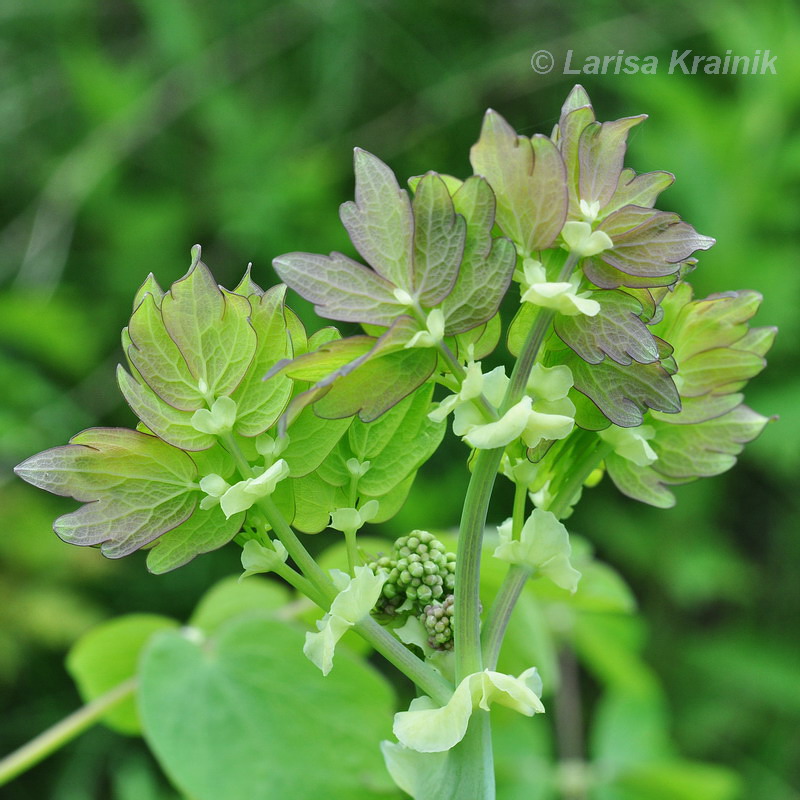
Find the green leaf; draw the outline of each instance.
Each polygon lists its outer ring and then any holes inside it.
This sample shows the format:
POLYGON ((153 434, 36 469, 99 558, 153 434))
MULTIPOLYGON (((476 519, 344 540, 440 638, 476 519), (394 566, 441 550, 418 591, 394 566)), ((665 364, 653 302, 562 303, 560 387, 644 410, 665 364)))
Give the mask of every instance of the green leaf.
POLYGON ((656 326, 655 333, 670 341, 683 362, 707 350, 730 346, 743 338, 747 332, 747 322, 757 313, 762 301, 760 293, 748 290, 712 295, 704 299, 694 300, 690 284, 683 284, 664 299, 662 306, 666 312, 663 321, 656 326))
POLYGON ((340 207, 340 217, 356 249, 379 275, 396 286, 410 292, 413 288, 413 237, 414 225, 411 206, 407 192, 401 189, 391 169, 372 154, 356 147, 354 154, 354 163, 356 179, 355 202, 349 201, 340 207))
POLYGON ((650 408, 664 412, 678 412, 681 407, 678 391, 669 375, 659 363, 645 364, 634 362, 628 365, 621 365, 608 358, 598 364, 589 364, 568 351, 555 354, 560 363, 565 363, 572 371, 575 388, 590 398, 613 423, 622 427, 635 427, 643 423, 644 413, 650 408))
POLYGON ((489 110, 484 117, 480 139, 471 149, 470 158, 475 173, 486 178, 494 191, 497 199, 497 224, 521 249, 524 255, 550 247, 561 229, 566 218, 567 200, 564 163, 556 145, 545 136, 537 135, 530 139, 517 135, 511 126, 496 112, 489 110))
POLYGON ((659 420, 652 421, 657 435, 650 443, 659 458, 649 467, 636 467, 614 455, 605 459, 609 474, 619 490, 632 498, 659 507, 672 507, 676 499, 666 486, 689 482, 697 478, 717 475, 731 468, 744 445, 757 437, 769 421, 742 404, 727 413, 696 424, 673 424, 659 420))
MULTIPOLYGON (((256 351, 257 337, 247 318, 252 314, 248 299, 218 287, 211 274, 202 262, 197 259, 185 277, 174 283, 161 302, 161 314, 165 330, 176 345, 202 396, 229 396, 240 383, 250 364, 256 351)), ((194 256, 199 259, 199 249, 194 256)))
MULTIPOLYGON (((374 453, 368 457, 370 468, 359 481, 359 491, 371 497, 380 497, 386 494, 429 458, 441 443, 447 423, 435 423, 426 417, 431 408, 433 386, 429 385, 419 390, 407 399, 403 417, 391 438, 383 443, 380 436, 372 437, 371 449, 362 451, 374 453)), ((370 442, 368 437, 364 442, 364 447, 370 447, 370 442)))
POLYGON ((157 396, 174 408, 185 411, 193 411, 205 406, 205 399, 176 344, 170 337, 164 325, 160 310, 151 294, 146 294, 132 315, 127 330, 129 345, 126 349, 126 354, 132 366, 157 396))
POLYGON ((661 422, 655 424, 656 436, 651 445, 659 456, 652 468, 667 478, 680 481, 716 475, 728 470, 735 464, 737 455, 742 451, 744 444, 751 441, 759 435, 769 420, 743 404, 724 415, 695 425, 673 425, 661 422))
POLYGON ((54 448, 31 457, 16 468, 17 474, 31 484, 59 495, 68 496, 87 504, 55 521, 55 531, 66 542, 82 545, 102 545, 102 553, 111 559, 127 555, 183 523, 194 511, 198 496, 194 482, 197 477, 197 468, 188 455, 154 437, 135 431, 113 428, 93 428, 74 436, 68 445, 54 448))
POLYGON ((167 403, 148 386, 143 380, 139 380, 128 373, 121 364, 117 366, 117 383, 124 397, 134 414, 146 425, 149 430, 156 434, 167 443, 184 450, 199 451, 212 447, 217 441, 215 436, 200 431, 192 425, 193 411, 180 410, 167 403))
POLYGON ((454 337, 452 348, 460 358, 464 356, 468 358, 470 344, 472 347, 472 357, 476 361, 486 357, 495 350, 502 334, 502 322, 500 313, 496 313, 487 323, 471 329, 454 337))
POLYGON ((278 419, 285 409, 291 395, 292 382, 287 376, 277 375, 265 380, 266 373, 279 361, 291 355, 291 346, 284 311, 285 286, 276 286, 264 293, 256 304, 256 298, 250 298, 253 305, 250 321, 257 338, 257 346, 253 361, 243 379, 231 396, 237 404, 235 432, 248 437, 256 436, 270 428, 278 419))
POLYGON ((318 473, 313 472, 303 477, 292 481, 295 499, 295 512, 293 524, 300 532, 311 534, 321 532, 328 527, 331 512, 348 505, 348 499, 346 493, 340 488, 327 483, 318 473))
POLYGON ((236 514, 227 519, 223 513, 221 507, 218 505, 206 511, 197 509, 188 520, 162 535, 148 552, 146 564, 149 571, 155 574, 162 574, 184 565, 197 556, 220 548, 231 541, 241 529, 245 517, 244 513, 236 514))
POLYGON ((674 494, 665 487, 662 477, 655 471, 651 469, 638 467, 630 461, 615 454, 611 454, 605 460, 608 473, 618 490, 629 497, 659 508, 672 508, 676 502, 674 494))
POLYGON ((450 335, 461 333, 493 318, 510 284, 516 260, 513 244, 508 239, 492 237, 496 206, 495 197, 487 182, 481 177, 473 176, 468 178, 453 196, 454 209, 466 219, 466 239, 461 265, 455 285, 442 304, 446 322, 446 333, 450 335))
POLYGON ((700 353, 680 363, 676 381, 683 397, 697 397, 715 390, 723 392, 727 386, 732 392, 743 387, 745 382, 761 372, 766 366, 766 360, 760 355, 731 347, 722 347, 700 353))
POLYGON ((146 739, 169 777, 181 791, 197 800, 231 798, 300 800, 378 798, 390 790, 381 760, 377 743, 389 733, 393 698, 391 689, 379 674, 341 649, 335 669, 326 679, 302 654, 303 632, 275 619, 253 617, 234 620, 221 628, 213 638, 204 642, 175 633, 161 634, 145 652, 141 667, 140 707, 146 739))
POLYGON ((284 585, 277 581, 254 577, 243 580, 232 576, 220 580, 203 595, 194 610, 188 624, 209 634, 215 633, 228 621, 246 614, 277 611, 288 603, 291 597, 290 593, 284 585))
POLYGON ((414 348, 392 352, 377 358, 371 359, 355 370, 336 381, 331 388, 315 405, 316 412, 330 419, 358 414, 362 421, 369 422, 376 419, 417 388, 429 378, 438 362, 435 350, 414 348))
POLYGON ((291 477, 296 478, 304 476, 316 469, 332 450, 350 425, 352 419, 324 419, 316 415, 311 407, 304 409, 288 428, 289 444, 281 456, 289 465, 291 477))
POLYGON ((519 356, 527 336, 538 315, 539 311, 538 307, 530 303, 522 303, 513 318, 509 326, 507 336, 507 347, 510 353, 515 357, 519 356))
MULTIPOLYGON (((178 621, 159 615, 138 614, 122 616, 94 627, 77 641, 69 651, 66 662, 66 669, 77 685, 83 701, 88 703, 136 675, 138 662, 142 650, 156 632, 178 628, 178 621)), ((130 697, 109 711, 102 719, 105 724, 120 733, 128 735, 138 735, 141 731, 135 697, 130 697)))
POLYGON ((658 348, 652 334, 639 317, 642 307, 638 300, 625 292, 617 291, 591 292, 590 297, 600 305, 599 313, 592 317, 580 314, 574 316, 556 315, 555 328, 557 335, 576 352, 583 360, 597 365, 607 356, 621 365, 629 365, 633 359, 641 363, 652 363, 658 359, 658 348))
POLYGON ((451 197, 443 180, 434 172, 424 175, 417 187, 413 202, 414 230, 414 283, 419 300, 426 307, 436 306, 450 293, 456 280, 464 251, 466 228, 464 216, 456 215, 451 197))
POLYGON ((377 514, 370 520, 370 524, 378 524, 386 521, 396 515, 404 505, 416 477, 416 471, 412 472, 386 493, 376 497, 365 493, 359 492, 362 504, 374 499, 379 503, 377 514))

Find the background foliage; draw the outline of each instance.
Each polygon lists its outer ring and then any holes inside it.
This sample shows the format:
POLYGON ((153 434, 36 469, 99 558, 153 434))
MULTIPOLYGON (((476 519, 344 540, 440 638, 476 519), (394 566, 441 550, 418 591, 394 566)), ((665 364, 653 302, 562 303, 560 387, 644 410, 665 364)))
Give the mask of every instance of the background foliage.
MULTIPOLYGON (((0 752, 9 751, 77 705, 79 699, 63 667, 64 651, 92 624, 121 612, 159 613, 185 620, 206 587, 239 569, 236 548, 201 558, 173 575, 147 575, 142 553, 118 563, 60 543, 50 531, 51 520, 71 506, 11 479, 10 466, 92 424, 132 424, 114 382, 119 336, 136 288, 151 269, 165 286, 183 274, 196 241, 221 284, 233 284, 250 259, 259 283, 272 283, 271 258, 289 250, 350 252, 336 210, 352 193, 351 149, 355 144, 376 153, 403 177, 429 169, 464 176, 485 107, 496 107, 520 132, 549 131, 574 76, 533 74, 531 52, 547 47, 560 63, 570 47, 578 60, 596 54, 658 55, 663 66, 657 75, 581 76, 602 119, 644 112, 652 119, 633 133, 627 162, 637 170, 668 169, 679 177, 664 204, 719 241, 692 277, 698 296, 731 288, 754 288, 766 296, 757 322, 781 327, 766 373, 751 386, 747 402, 762 413, 781 415, 726 476, 679 489, 677 508, 664 512, 641 507, 618 495, 608 481, 587 493, 571 524, 632 586, 644 619, 630 629, 650 673, 663 684, 663 725, 682 756, 729 766, 717 797, 798 798, 800 702, 797 676, 800 605, 797 479, 800 472, 799 271, 800 161, 800 11, 787 0, 747 6, 715 0, 702 4, 596 0, 586 3, 458 2, 213 2, 209 0, 5 1, 0 12, 0 137, 6 156, 0 165, 0 503, 3 534, 0 538, 0 752), (776 76, 668 76, 665 66, 674 48, 701 54, 745 54, 767 49, 778 56, 776 76)), ((6 798, 174 798, 140 743, 100 728, 4 790, 6 798)), ((641 661, 609 663, 611 648, 593 649, 582 646, 582 697, 590 747, 613 760, 643 717, 608 697, 641 681, 641 661)), ((445 529, 455 524, 466 478, 463 447, 450 440, 425 470, 402 514, 380 529, 388 538, 417 525, 445 529)), ((511 504, 502 483, 491 517, 502 520, 511 504)), ((539 746, 532 740, 517 762, 526 764, 539 746)), ((630 798, 657 797, 634 782, 630 798)), ((309 321, 309 311, 296 297, 289 302, 309 321)))

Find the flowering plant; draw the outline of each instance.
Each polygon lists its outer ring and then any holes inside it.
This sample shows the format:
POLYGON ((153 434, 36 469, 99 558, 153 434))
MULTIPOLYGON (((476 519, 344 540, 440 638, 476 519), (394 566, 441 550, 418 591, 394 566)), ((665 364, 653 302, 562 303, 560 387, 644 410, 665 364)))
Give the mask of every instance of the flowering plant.
MULTIPOLYGON (((592 560, 573 549, 564 523, 582 492, 606 474, 624 495, 661 508, 675 503, 671 486, 722 473, 769 421, 743 404, 742 388, 762 367, 776 330, 747 327, 761 300, 754 291, 727 292, 696 300, 687 277, 713 240, 654 203, 674 179, 667 171, 637 175, 623 164, 628 134, 644 116, 599 123, 585 90, 572 90, 551 135, 519 136, 499 114, 489 110, 470 156, 474 174, 464 180, 432 172, 410 179, 411 197, 377 156, 355 151, 355 201, 342 204, 341 219, 363 263, 343 254, 288 253, 273 260, 282 284, 263 291, 249 271, 232 291, 218 286, 195 247, 189 272, 164 292, 150 275, 139 290, 122 341, 127 364, 118 370, 119 387, 139 421, 135 429, 93 428, 23 462, 15 471, 30 484, 83 503, 55 522, 56 533, 68 543, 95 546, 112 559, 146 548, 148 570, 161 574, 231 542, 242 547, 243 574, 272 573, 322 611, 302 632, 284 603, 258 597, 262 615, 236 616, 217 598, 180 630, 171 619, 134 619, 78 644, 70 666, 100 718, 128 732, 142 731, 175 784, 196 798, 377 796, 382 781, 377 742, 395 784, 416 798, 494 797, 489 710, 499 704, 528 717, 545 711, 540 664, 529 663, 515 676, 497 668, 511 612, 533 578, 565 596, 578 595, 592 560), (456 541, 450 544, 427 531, 415 529, 383 549, 362 532, 398 514, 421 467, 441 444, 451 419, 471 473, 456 541), (355 654, 373 648, 414 682, 420 695, 394 716, 393 737, 383 728, 392 703, 390 687, 355 654), (312 303, 321 318, 361 325, 361 333, 344 337, 332 326, 309 335, 285 300, 287 286, 312 303), (484 542, 489 500, 498 474, 515 486, 513 511, 484 542), (342 560, 334 566, 312 556, 303 538, 328 529, 343 533, 342 560), (308 744, 307 727, 285 728, 291 715, 308 716, 342 736, 333 755, 308 744), (480 598, 481 564, 508 571, 483 609, 480 598), (112 682, 97 672, 102 649, 128 652, 112 682), (300 789, 289 771, 297 748, 316 760, 300 789), (502 341, 514 360, 509 371, 497 363, 502 341), (225 763, 217 768, 202 756, 208 746, 225 763)), ((253 610, 231 586, 227 603, 253 610)))

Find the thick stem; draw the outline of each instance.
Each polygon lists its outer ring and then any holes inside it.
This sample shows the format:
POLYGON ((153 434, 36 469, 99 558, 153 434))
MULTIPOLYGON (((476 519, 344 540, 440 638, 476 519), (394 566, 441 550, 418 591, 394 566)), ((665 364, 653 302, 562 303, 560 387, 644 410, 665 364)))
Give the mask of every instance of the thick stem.
MULTIPOLYGON (((479 596, 481 549, 488 507, 496 477, 502 458, 504 446, 491 450, 482 450, 478 452, 467 491, 459 531, 455 587, 454 631, 456 683, 468 675, 483 669, 480 635, 480 601, 479 596)), ((501 408, 502 414, 519 401, 525 392, 532 368, 553 316, 552 312, 540 309, 516 363, 501 408)), ((464 761, 461 765, 476 788, 480 785, 480 775, 486 780, 483 793, 474 795, 475 800, 494 797, 494 790, 489 721, 487 714, 485 723, 486 729, 481 739, 483 750, 482 757, 464 761)))
POLYGON ((60 721, 11 754, 0 761, 0 786, 4 785, 14 778, 32 767, 94 725, 110 710, 129 697, 136 690, 137 682, 134 677, 120 684, 60 721))
POLYGON ((452 796, 472 800, 495 800, 496 795, 490 720, 489 712, 478 709, 472 713, 466 735, 458 745, 449 752, 456 768, 457 783, 452 796))
POLYGON ((366 617, 353 628, 391 663, 408 677, 426 694, 441 706, 446 705, 453 693, 453 686, 426 663, 413 654, 410 650, 371 617, 366 617))

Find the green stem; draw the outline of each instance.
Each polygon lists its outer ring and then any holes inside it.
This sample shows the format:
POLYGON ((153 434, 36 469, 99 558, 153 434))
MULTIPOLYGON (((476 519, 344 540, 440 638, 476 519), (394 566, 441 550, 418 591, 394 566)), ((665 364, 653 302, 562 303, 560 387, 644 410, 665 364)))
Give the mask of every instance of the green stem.
MULTIPOLYGON (((485 667, 492 670, 496 668, 502 642, 511 613, 525 584, 531 573, 530 567, 515 564, 510 566, 508 572, 487 616, 482 635, 482 652, 485 667)), ((519 541, 524 523, 527 498, 527 487, 521 483, 516 483, 515 489, 512 524, 512 538, 519 541)))
POLYGON ((527 499, 527 487, 521 483, 516 483, 514 496, 512 518, 512 538, 519 541, 521 537, 521 532, 524 525, 527 499))
POLYGON ((278 576, 282 578, 300 593, 304 594, 317 604, 321 608, 326 609, 325 598, 318 591, 311 582, 288 565, 284 563, 276 567, 274 571, 278 576))
POLYGON ((496 668, 505 632, 513 610, 525 584, 533 572, 529 567, 518 564, 512 564, 507 573, 489 612, 484 630, 483 641, 483 655, 485 667, 492 670, 496 668))
POLYGON ((390 662, 414 682, 419 688, 439 705, 444 706, 450 699, 453 693, 453 687, 442 675, 416 656, 404 645, 371 617, 366 617, 354 626, 354 630, 367 641, 390 662))
POLYGON ((4 785, 20 774, 26 771, 94 725, 108 712, 130 696, 136 690, 137 682, 134 677, 120 684, 60 721, 0 761, 0 786, 4 785))
POLYGON ((351 577, 355 577, 355 566, 360 562, 357 549, 357 544, 356 529, 350 529, 344 531, 345 542, 348 561, 348 570, 351 577))
POLYGON ((265 514, 267 521, 275 534, 284 546, 294 562, 320 595, 327 600, 327 607, 337 594, 335 587, 328 576, 317 563, 306 549, 284 517, 271 497, 264 497, 259 500, 257 504, 260 510, 265 514))
MULTIPOLYGON (((464 382, 467 373, 445 342, 442 341, 438 343, 437 349, 447 364, 451 372, 458 380, 459 386, 464 382)), ((473 403, 487 420, 493 421, 498 419, 499 415, 498 411, 482 392, 479 396, 473 399, 473 403)))
POLYGON ((496 795, 490 720, 489 711, 477 709, 472 713, 466 735, 449 753, 454 765, 453 773, 455 777, 456 783, 450 796, 472 800, 495 800, 496 795))
MULTIPOLYGON (((532 573, 530 569, 522 565, 513 565, 509 570, 491 608, 484 631, 483 640, 483 654, 485 666, 490 669, 495 669, 509 619, 526 582, 532 573)), ((584 434, 593 437, 577 461, 548 508, 557 518, 561 518, 570 507, 576 493, 599 463, 612 450, 611 446, 601 440, 592 433, 588 432, 584 434)), ((515 494, 514 538, 518 537, 517 524, 517 495, 515 494)))
MULTIPOLYGON (((367 617, 355 626, 355 630, 379 652, 437 702, 444 706, 452 695, 453 687, 435 670, 416 656, 390 633, 371 618, 367 617)), ((308 596, 324 609, 328 609, 337 592, 331 580, 308 552, 271 498, 267 496, 258 502, 259 509, 265 514, 268 523, 293 560, 313 586, 314 593, 308 596)), ((223 438, 226 447, 234 458, 243 477, 252 477, 254 471, 231 434, 223 438)))
MULTIPOLYGON (((488 506, 505 447, 478 451, 465 498, 460 525, 456 566, 454 617, 456 621, 454 632, 456 683, 468 675, 483 669, 480 635, 480 601, 479 597, 481 550, 488 506)), ((553 316, 552 312, 540 309, 516 363, 501 408, 502 414, 521 399, 525 392, 531 371, 553 316)), ((477 800, 494 797, 492 757, 489 732, 482 735, 482 754, 479 758, 461 759, 460 769, 464 770, 466 779, 476 788, 481 785, 481 777, 492 782, 491 794, 484 783, 481 793, 473 796, 477 800)), ((489 730, 488 714, 483 724, 489 730)))

